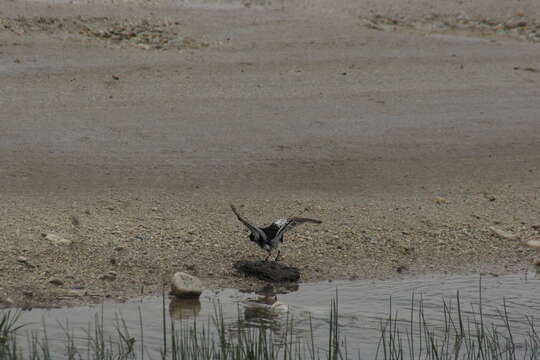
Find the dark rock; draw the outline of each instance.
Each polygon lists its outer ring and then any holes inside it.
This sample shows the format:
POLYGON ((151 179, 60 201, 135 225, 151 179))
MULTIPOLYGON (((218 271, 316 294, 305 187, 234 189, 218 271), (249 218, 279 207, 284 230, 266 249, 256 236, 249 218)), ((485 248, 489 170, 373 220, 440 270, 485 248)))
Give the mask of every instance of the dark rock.
POLYGON ((100 279, 103 280, 112 281, 116 280, 117 276, 117 273, 114 271, 110 271, 100 276, 100 279))
POLYGON ((20 264, 24 265, 30 268, 34 268, 35 266, 30 262, 28 258, 24 257, 20 256, 22 257, 17 258, 17 262, 20 264))
POLYGON ((57 286, 62 286, 64 283, 65 282, 58 278, 51 278, 49 281, 49 283, 57 286))
POLYGON ((75 215, 71 215, 70 218, 71 222, 74 226, 78 226, 80 225, 80 221, 79 217, 75 215))
POLYGON ((407 267, 403 265, 401 265, 397 267, 396 270, 397 273, 403 273, 407 271, 407 267))
POLYGON ((249 276, 255 277, 259 279, 277 282, 297 282, 300 278, 300 273, 297 268, 288 266, 281 263, 270 261, 239 261, 234 264, 235 269, 249 276))

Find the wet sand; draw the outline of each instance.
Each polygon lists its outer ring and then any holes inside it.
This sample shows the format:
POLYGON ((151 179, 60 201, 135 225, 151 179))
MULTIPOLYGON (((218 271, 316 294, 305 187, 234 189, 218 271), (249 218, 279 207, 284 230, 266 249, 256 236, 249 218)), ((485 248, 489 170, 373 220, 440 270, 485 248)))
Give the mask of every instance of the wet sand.
POLYGON ((75 4, 13 1, 0 4, 0 196, 3 205, 0 220, 0 300, 26 306, 97 302, 108 297, 118 300, 158 292, 174 271, 186 271, 202 278, 210 286, 259 287, 262 283, 238 275, 231 265, 238 259, 260 258, 265 255, 251 243, 227 206, 232 201, 253 222, 264 224, 283 216, 303 215, 322 219, 323 225, 300 227, 287 235, 284 262, 302 270, 302 280, 387 278, 435 272, 474 272, 509 273, 525 269, 536 254, 514 241, 494 236, 491 226, 525 238, 538 238, 539 213, 540 129, 540 45, 531 38, 537 4, 530 0, 513 3, 492 1, 431 8, 413 1, 403 5, 387 2, 353 4, 327 1, 274 3, 267 6, 181 6, 167 3, 75 4), (494 23, 486 28, 447 26, 408 26, 429 24, 429 17, 455 19, 464 14, 473 19, 482 16, 494 23), (56 234, 74 242, 69 246, 54 246, 41 234, 56 234), (496 26, 521 18, 527 25, 501 31, 496 26), (101 279, 109 271, 116 272, 116 280, 101 279), (387 20, 402 16, 395 25, 387 20))

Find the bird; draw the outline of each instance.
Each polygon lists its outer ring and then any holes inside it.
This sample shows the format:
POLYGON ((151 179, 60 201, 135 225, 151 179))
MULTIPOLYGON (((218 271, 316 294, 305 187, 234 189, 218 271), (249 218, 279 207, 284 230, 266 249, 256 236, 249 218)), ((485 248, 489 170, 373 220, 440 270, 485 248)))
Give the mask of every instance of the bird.
POLYGON ((250 231, 249 239, 254 242, 260 247, 268 252, 268 256, 266 257, 265 262, 269 259, 273 250, 277 249, 277 254, 274 261, 278 261, 281 253, 279 248, 283 241, 283 236, 286 231, 298 225, 305 223, 310 223, 319 224, 323 221, 309 218, 294 217, 278 219, 268 226, 261 228, 251 223, 240 215, 233 204, 230 204, 231 209, 241 223, 242 222, 250 231))

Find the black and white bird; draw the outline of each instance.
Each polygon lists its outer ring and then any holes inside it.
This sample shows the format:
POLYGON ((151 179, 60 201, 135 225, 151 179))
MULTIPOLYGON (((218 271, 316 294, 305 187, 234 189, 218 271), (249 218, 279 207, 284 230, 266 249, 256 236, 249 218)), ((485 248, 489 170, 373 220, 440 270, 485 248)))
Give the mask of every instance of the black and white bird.
POLYGON ((277 249, 278 251, 277 255, 274 261, 278 261, 281 252, 279 248, 283 240, 283 236, 286 231, 294 227, 303 223, 311 223, 320 224, 322 221, 314 219, 298 217, 285 218, 276 220, 273 223, 266 227, 261 228, 251 223, 240 215, 235 208, 231 203, 230 207, 240 222, 242 222, 250 231, 249 239, 259 245, 263 249, 267 251, 268 255, 265 260, 266 262, 269 258, 273 250, 277 249))

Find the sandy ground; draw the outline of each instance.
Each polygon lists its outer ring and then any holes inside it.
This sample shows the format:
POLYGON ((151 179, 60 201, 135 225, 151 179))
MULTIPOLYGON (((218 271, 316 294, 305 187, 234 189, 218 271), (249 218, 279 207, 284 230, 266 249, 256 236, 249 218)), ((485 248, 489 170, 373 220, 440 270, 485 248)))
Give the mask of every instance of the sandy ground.
POLYGON ((23 1, 0 1, 0 303, 24 306, 55 305, 116 300, 157 292, 176 270, 200 276, 209 286, 259 287, 263 284, 236 273, 232 265, 238 259, 257 259, 265 255, 247 240, 247 235, 228 207, 231 201, 253 222, 264 224, 283 216, 300 215, 323 219, 323 225, 300 227, 286 235, 285 263, 300 268, 303 281, 358 278, 378 279, 436 272, 479 272, 499 274, 524 270, 536 255, 515 241, 495 235, 491 226, 529 240, 540 237, 540 46, 539 1, 489 0, 459 2, 385 1, 287 1, 269 2, 199 1, 174 3, 23 1), (45 236, 50 233, 72 241, 72 245, 54 245, 45 236))

